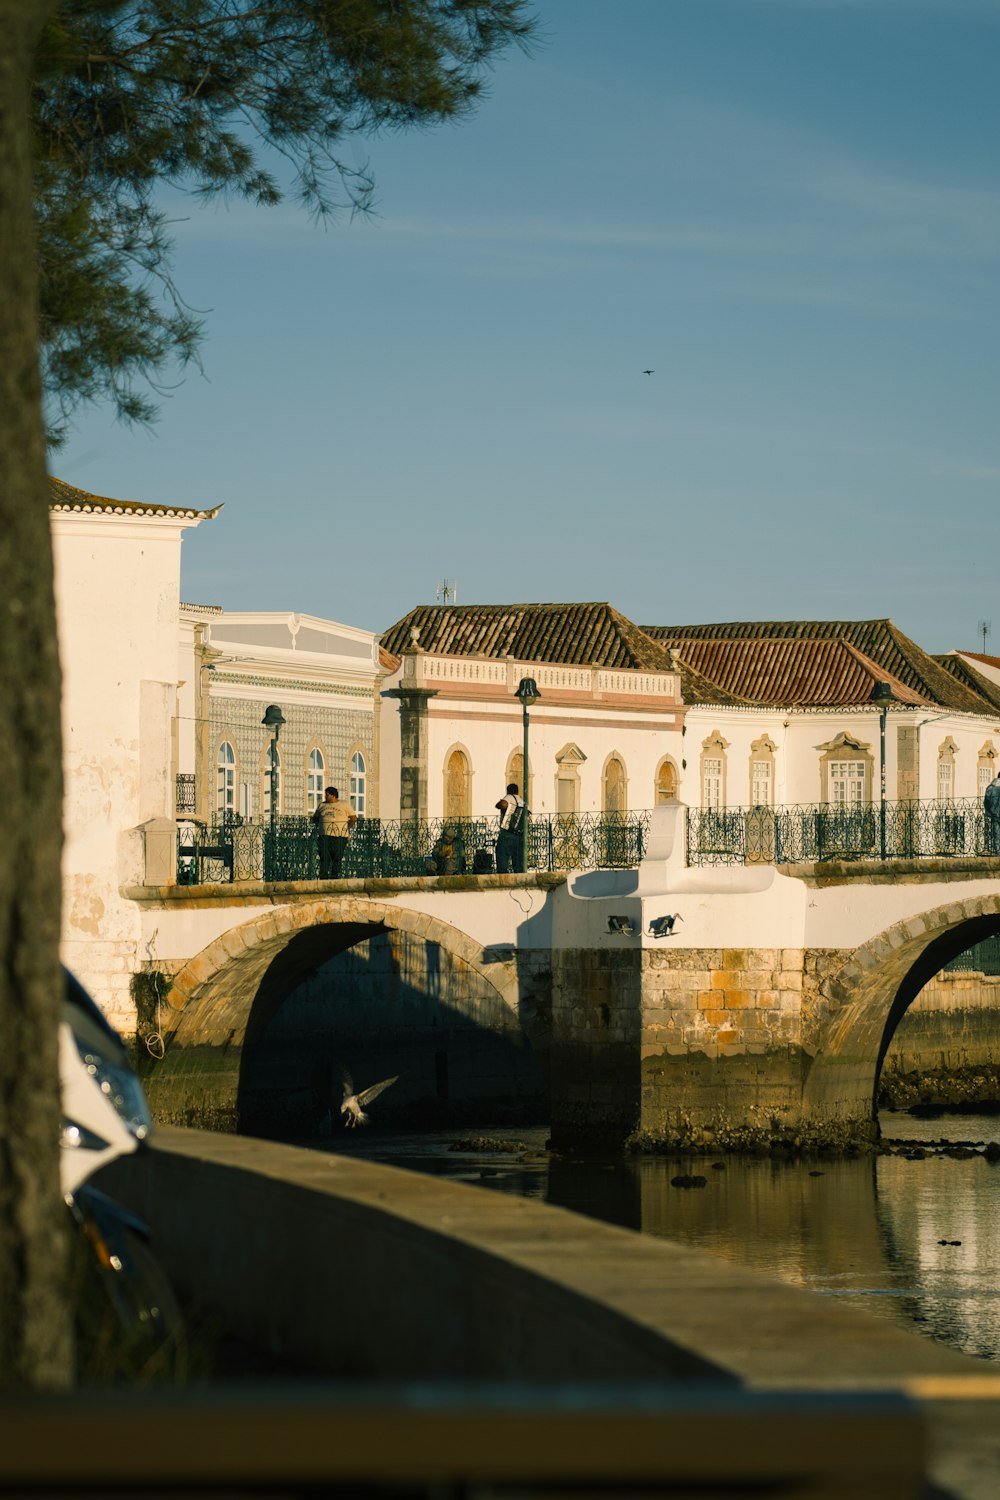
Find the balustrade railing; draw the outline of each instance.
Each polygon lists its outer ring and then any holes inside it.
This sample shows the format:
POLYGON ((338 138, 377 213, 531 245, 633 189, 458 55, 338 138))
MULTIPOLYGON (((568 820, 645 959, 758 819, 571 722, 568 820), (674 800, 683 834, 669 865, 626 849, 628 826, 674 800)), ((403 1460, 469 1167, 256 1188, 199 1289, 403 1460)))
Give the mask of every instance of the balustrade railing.
POLYGON ((990 854, 994 852, 994 833, 978 799, 939 801, 886 801, 883 818, 882 805, 803 804, 769 808, 688 809, 687 858, 690 865, 818 862, 830 860, 922 858, 990 854))
MULTIPOLYGON (((215 825, 203 826, 188 822, 178 833, 178 882, 185 885, 246 880, 310 880, 319 878, 318 842, 315 828, 307 817, 281 816, 272 824, 226 816, 215 825)), ((484 874, 493 870, 498 822, 497 818, 435 819, 415 821, 363 818, 352 827, 341 868, 342 879, 437 874, 484 874)), ((588 814, 532 816, 528 824, 527 865, 533 871, 627 867, 637 865, 648 842, 649 812, 625 814, 588 814)))
MULTIPOLYGON (((851 806, 824 804, 687 810, 687 864, 692 865, 820 862, 828 860, 923 858, 1000 853, 1000 829, 995 832, 979 801, 972 800, 886 802, 884 819, 879 805, 851 806)), ((320 878, 315 826, 304 816, 282 816, 274 823, 242 820, 232 814, 207 827, 190 822, 180 827, 178 838, 178 882, 184 884, 253 880, 310 880, 320 878)), ((481 874, 493 871, 497 818, 402 820, 361 818, 351 831, 341 870, 343 878, 393 877, 432 874, 481 874)), ((527 864, 529 871, 635 867, 649 843, 650 812, 531 816, 528 829, 527 864)))

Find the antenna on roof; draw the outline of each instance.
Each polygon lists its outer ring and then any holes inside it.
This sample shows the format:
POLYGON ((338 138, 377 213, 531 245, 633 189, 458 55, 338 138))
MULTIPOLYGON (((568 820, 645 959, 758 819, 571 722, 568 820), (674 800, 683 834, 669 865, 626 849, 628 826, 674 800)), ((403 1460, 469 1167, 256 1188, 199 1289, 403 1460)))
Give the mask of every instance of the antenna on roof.
POLYGON ((457 603, 457 582, 453 580, 443 579, 436 585, 436 598, 438 602, 444 604, 457 603))
POLYGON ((987 654, 986 648, 987 638, 991 632, 992 624, 991 619, 980 619, 977 623, 977 632, 982 636, 983 644, 983 655, 987 654))

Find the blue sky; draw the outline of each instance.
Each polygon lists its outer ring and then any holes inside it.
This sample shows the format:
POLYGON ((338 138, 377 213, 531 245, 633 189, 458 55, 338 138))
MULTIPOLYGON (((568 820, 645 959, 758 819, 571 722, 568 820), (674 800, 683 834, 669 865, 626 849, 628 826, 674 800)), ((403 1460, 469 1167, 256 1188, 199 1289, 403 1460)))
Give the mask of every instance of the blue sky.
POLYGON ((976 621, 996 617, 988 648, 1000 655, 1000 603, 996 599, 1000 501, 1000 0, 535 0, 542 33, 533 54, 502 57, 476 116, 459 126, 351 143, 352 160, 371 162, 378 184, 376 217, 319 228, 289 203, 272 210, 177 203, 175 274, 187 301, 207 315, 203 376, 193 369, 167 397, 153 432, 123 428, 101 407, 82 412, 52 472, 100 495, 225 509, 185 539, 182 597, 235 609, 294 609, 381 631, 451 579, 461 603, 607 599, 639 624, 780 618, 891 618, 930 651, 982 647, 976 621))

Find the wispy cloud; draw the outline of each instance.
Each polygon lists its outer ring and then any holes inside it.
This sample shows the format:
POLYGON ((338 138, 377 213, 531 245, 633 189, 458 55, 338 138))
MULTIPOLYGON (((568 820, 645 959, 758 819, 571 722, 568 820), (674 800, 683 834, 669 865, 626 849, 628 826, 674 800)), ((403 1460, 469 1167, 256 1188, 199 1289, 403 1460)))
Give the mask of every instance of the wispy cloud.
POLYGON ((1000 466, 985 464, 965 463, 950 467, 933 470, 933 478, 964 481, 975 483, 995 483, 1000 481, 1000 466))

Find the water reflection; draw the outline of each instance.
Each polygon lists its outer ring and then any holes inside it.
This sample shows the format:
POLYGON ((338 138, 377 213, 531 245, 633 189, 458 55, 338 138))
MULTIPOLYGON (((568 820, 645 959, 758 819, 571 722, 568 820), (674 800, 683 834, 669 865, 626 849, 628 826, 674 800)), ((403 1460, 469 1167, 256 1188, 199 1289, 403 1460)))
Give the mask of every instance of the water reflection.
MULTIPOLYGON (((339 1138, 333 1149, 544 1201, 652 1235, 682 1241, 880 1315, 984 1359, 1000 1360, 1000 1288, 996 1271, 1000 1231, 1000 1168, 979 1155, 964 1161, 936 1155, 913 1161, 902 1155, 816 1163, 730 1158, 716 1165, 706 1159, 643 1157, 602 1161, 546 1158, 544 1130, 517 1133, 528 1153, 449 1151, 454 1135, 339 1138), (704 1187, 674 1188, 670 1180, 685 1172, 705 1177, 704 1187)), ((1000 1116, 921 1120, 893 1114, 882 1121, 884 1135, 919 1142, 1000 1140, 1000 1116)))

